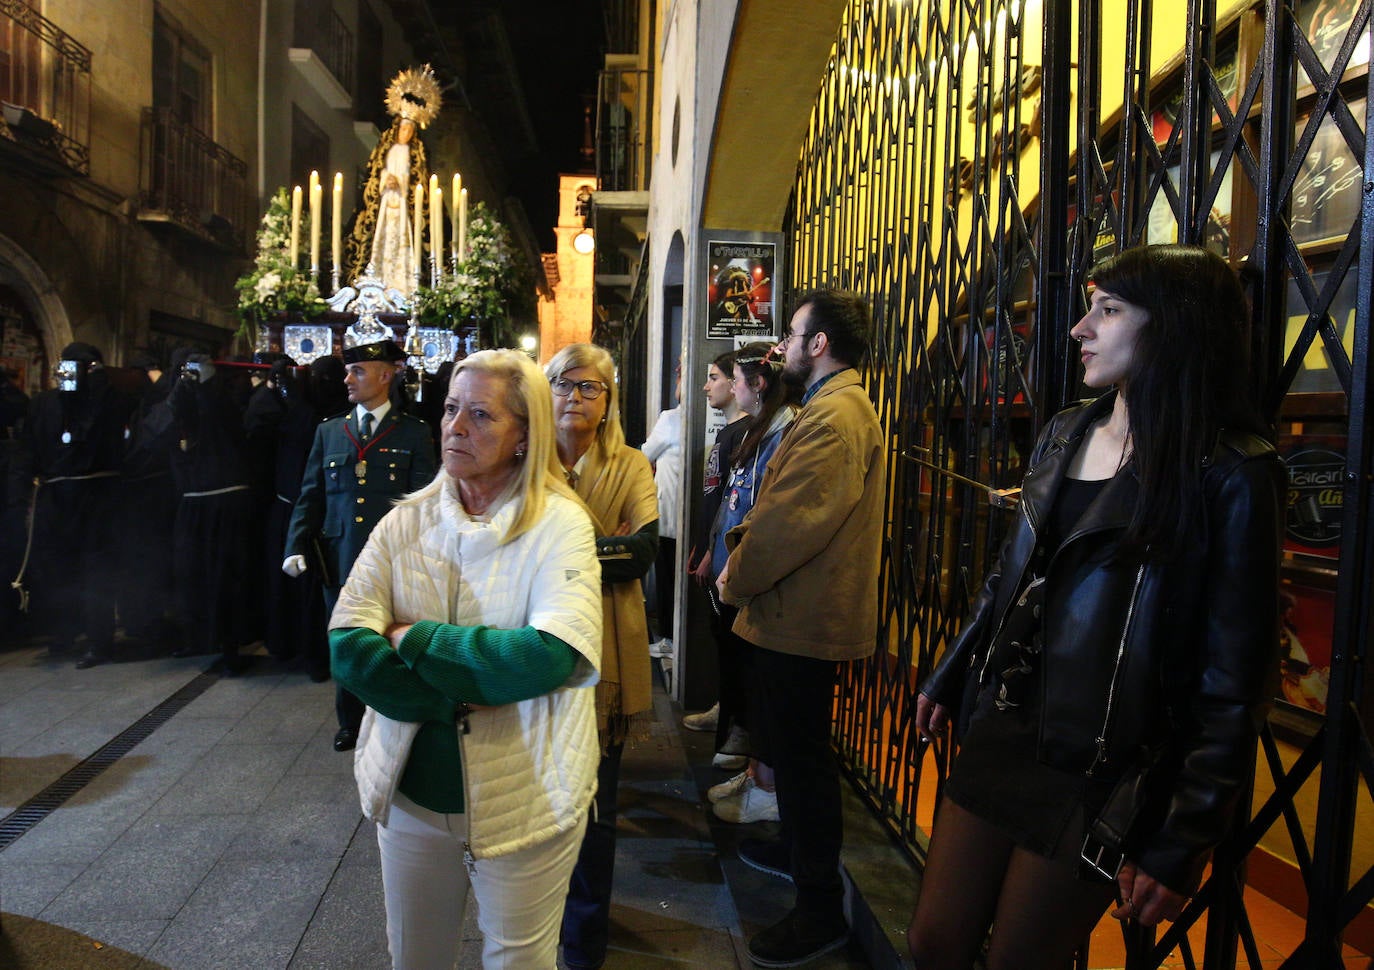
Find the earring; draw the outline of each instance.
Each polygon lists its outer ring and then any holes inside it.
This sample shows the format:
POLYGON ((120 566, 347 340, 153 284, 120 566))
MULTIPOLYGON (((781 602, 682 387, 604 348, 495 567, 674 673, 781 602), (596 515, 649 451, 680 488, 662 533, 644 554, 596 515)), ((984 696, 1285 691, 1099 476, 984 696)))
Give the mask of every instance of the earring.
POLYGON ((517 448, 514 454, 516 459, 523 459, 526 453, 524 449, 517 448))

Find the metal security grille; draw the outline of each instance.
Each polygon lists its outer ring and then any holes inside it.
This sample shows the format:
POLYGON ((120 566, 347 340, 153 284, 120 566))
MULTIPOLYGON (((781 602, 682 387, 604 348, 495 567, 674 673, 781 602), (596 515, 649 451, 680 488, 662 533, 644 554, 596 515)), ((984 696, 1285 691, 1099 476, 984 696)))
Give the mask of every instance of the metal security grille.
POLYGON ((1324 704, 1306 693, 1312 674, 1287 645, 1284 697, 1264 734, 1252 819, 1217 854, 1211 876, 1181 919, 1155 942, 1136 940, 1132 960, 1151 968, 1179 948, 1190 966, 1261 965, 1242 894, 1244 865, 1261 838, 1297 862, 1306 896, 1306 937, 1284 966, 1340 966, 1340 940, 1374 896, 1374 874, 1365 855, 1352 872, 1356 810, 1374 787, 1374 755, 1366 725, 1372 698, 1363 670, 1374 610, 1374 545, 1367 408, 1371 287, 1374 276, 1374 147, 1364 138, 1371 112, 1369 61, 1371 0, 1261 0, 1218 16, 1216 0, 1012 0, 854 0, 844 16, 801 154, 788 225, 792 288, 839 284, 870 296, 878 337, 868 380, 891 445, 880 646, 873 662, 853 665, 840 688, 837 742, 853 777, 879 815, 918 860, 950 752, 921 743, 911 726, 914 690, 960 624, 1008 521, 997 490, 1018 484, 1023 459, 1045 419, 1080 391, 1067 333, 1085 304, 1084 280, 1093 261, 1131 245, 1172 240, 1213 246, 1239 268, 1254 300, 1254 377, 1290 463, 1328 454, 1322 501, 1292 486, 1286 588, 1327 606, 1303 636, 1332 645, 1324 704), (1295 799, 1302 788, 1317 791, 1313 837, 1306 835, 1295 799), (1194 953, 1184 932, 1208 915, 1203 953, 1194 953))

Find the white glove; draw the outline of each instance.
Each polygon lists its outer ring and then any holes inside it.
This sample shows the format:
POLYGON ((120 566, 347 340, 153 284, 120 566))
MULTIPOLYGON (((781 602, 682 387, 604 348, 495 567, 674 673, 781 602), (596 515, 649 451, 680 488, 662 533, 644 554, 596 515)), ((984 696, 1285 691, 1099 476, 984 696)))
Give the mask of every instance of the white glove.
POLYGON ((307 571, 307 565, 305 557, 301 555, 293 555, 287 557, 283 562, 281 568, 283 572, 290 577, 295 578, 307 571))

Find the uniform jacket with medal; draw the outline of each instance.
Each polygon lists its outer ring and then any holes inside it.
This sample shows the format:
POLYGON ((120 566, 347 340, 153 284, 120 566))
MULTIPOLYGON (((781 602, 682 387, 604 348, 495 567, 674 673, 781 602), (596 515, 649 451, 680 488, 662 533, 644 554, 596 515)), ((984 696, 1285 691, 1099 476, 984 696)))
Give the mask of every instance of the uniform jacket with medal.
POLYGON ((431 482, 437 471, 431 430, 423 420, 403 413, 393 405, 367 442, 363 442, 357 419, 357 408, 323 421, 316 430, 297 499, 288 528, 285 555, 304 555, 313 568, 310 540, 318 535, 329 568, 328 585, 341 586, 374 527, 392 507, 392 500, 431 482), (367 449, 360 460, 359 447, 367 449))
MULTIPOLYGON (((1255 436, 1222 430, 1202 468, 1203 512, 1179 557, 1166 563, 1117 562, 1112 559, 1136 503, 1139 481, 1131 465, 1112 478, 1043 567, 1046 572, 1038 756, 1041 763, 1111 781, 1148 751, 1158 758, 1142 820, 1128 838, 1127 855, 1162 883, 1183 892, 1195 886, 1212 847, 1220 840, 1253 768, 1255 745, 1277 674, 1279 552, 1286 481, 1282 464, 1271 445, 1255 436)), ((1032 453, 1016 519, 965 623, 921 691, 966 723, 978 687, 987 685, 996 671, 988 658, 1014 599, 1029 579, 1029 565, 1061 483, 1090 425, 1112 408, 1113 392, 1093 402, 1069 409, 1054 417, 1032 453)))

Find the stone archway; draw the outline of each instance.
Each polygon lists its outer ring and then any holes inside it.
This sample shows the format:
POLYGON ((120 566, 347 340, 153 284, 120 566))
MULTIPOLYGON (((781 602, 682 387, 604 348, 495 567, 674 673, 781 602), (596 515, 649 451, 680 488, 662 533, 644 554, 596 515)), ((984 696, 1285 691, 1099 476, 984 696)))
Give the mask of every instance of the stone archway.
POLYGON ((66 309, 51 279, 26 250, 12 239, 0 233, 0 285, 7 286, 21 296, 39 329, 48 361, 55 361, 60 350, 72 341, 72 329, 66 309))

